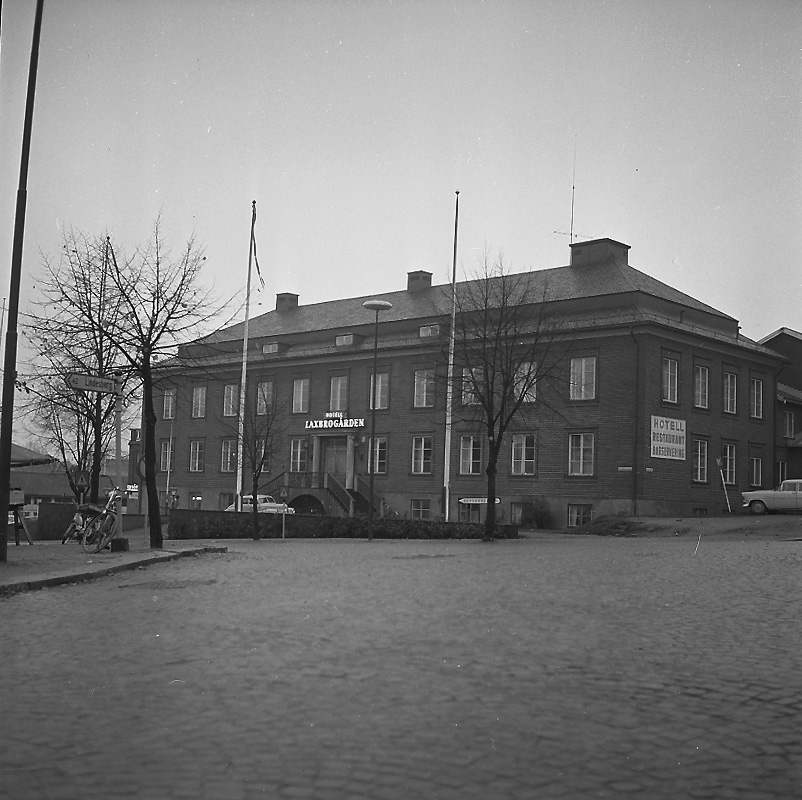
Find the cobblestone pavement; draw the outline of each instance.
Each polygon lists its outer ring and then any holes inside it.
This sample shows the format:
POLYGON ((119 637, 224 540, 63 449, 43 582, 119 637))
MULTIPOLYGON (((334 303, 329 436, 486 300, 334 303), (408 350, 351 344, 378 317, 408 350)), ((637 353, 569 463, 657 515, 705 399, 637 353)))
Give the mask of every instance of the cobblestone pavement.
POLYGON ((228 541, 229 552, 166 563, 81 584, 19 594, 0 600, 3 665, 0 796, 9 800, 95 798, 314 798, 319 800, 629 798, 745 798, 802 798, 801 542, 552 537, 499 542, 228 541))

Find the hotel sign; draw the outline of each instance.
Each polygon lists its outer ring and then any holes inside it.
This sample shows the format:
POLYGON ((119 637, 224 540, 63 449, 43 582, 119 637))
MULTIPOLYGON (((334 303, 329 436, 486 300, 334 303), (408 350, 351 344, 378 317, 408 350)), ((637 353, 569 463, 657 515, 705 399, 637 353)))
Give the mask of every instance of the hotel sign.
POLYGON ((686 424, 685 420, 651 415, 651 458, 657 458, 675 460, 686 460, 686 424))
POLYGON ((328 412, 325 419, 315 420, 308 420, 305 424, 305 429, 352 429, 365 427, 365 418, 351 418, 346 416, 345 412, 328 412))

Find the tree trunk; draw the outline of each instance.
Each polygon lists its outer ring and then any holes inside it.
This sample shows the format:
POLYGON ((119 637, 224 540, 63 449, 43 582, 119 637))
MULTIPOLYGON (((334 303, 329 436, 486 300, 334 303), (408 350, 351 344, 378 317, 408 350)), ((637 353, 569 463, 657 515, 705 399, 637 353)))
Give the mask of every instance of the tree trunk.
POLYGON ((92 463, 90 473, 90 502, 97 504, 99 499, 99 488, 101 469, 102 437, 103 433, 102 428, 102 409, 103 397, 100 393, 96 393, 94 404, 93 435, 93 442, 92 463))
POLYGON ((143 374, 143 406, 145 465, 145 479, 147 495, 149 521, 150 547, 154 549, 161 549, 163 545, 160 508, 156 480, 156 447, 155 438, 156 416, 153 405, 153 385, 152 376, 149 369, 144 369, 143 374))
POLYGON ((488 461, 486 470, 487 478, 487 499, 486 514, 483 539, 486 541, 491 541, 495 539, 496 519, 496 488, 497 466, 498 453, 496 449, 491 447, 488 457, 488 461))
POLYGON ((253 473, 252 490, 253 527, 253 533, 252 537, 254 541, 258 541, 261 538, 259 528, 259 517, 257 497, 259 474, 255 472, 253 473))

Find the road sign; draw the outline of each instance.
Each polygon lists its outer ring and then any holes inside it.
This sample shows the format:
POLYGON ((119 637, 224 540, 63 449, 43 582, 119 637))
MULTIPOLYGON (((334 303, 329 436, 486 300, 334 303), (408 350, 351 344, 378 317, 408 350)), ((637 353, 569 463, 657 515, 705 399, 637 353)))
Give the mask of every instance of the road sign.
POLYGON ((66 382, 72 389, 105 393, 115 393, 116 389, 115 380, 111 378, 73 373, 69 373, 66 378, 66 382))
POLYGON ((76 470, 73 477, 75 485, 79 492, 85 492, 89 486, 89 476, 87 471, 83 470, 76 470))

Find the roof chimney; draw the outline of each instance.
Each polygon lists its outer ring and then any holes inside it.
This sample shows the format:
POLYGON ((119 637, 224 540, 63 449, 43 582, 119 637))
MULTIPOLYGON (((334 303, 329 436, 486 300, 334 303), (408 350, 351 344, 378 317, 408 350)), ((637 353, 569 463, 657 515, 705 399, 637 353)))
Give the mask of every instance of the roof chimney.
POLYGON ((297 294, 289 293, 280 293, 276 295, 276 311, 281 312, 297 309, 299 296, 297 294))
POLYGON ((431 288, 432 273, 420 270, 416 271, 408 272, 408 282, 407 291, 412 292, 416 292, 431 288))
POLYGON ((630 246, 607 238, 570 244, 571 252, 570 265, 577 267, 603 263, 611 259, 615 259, 627 264, 630 246))

